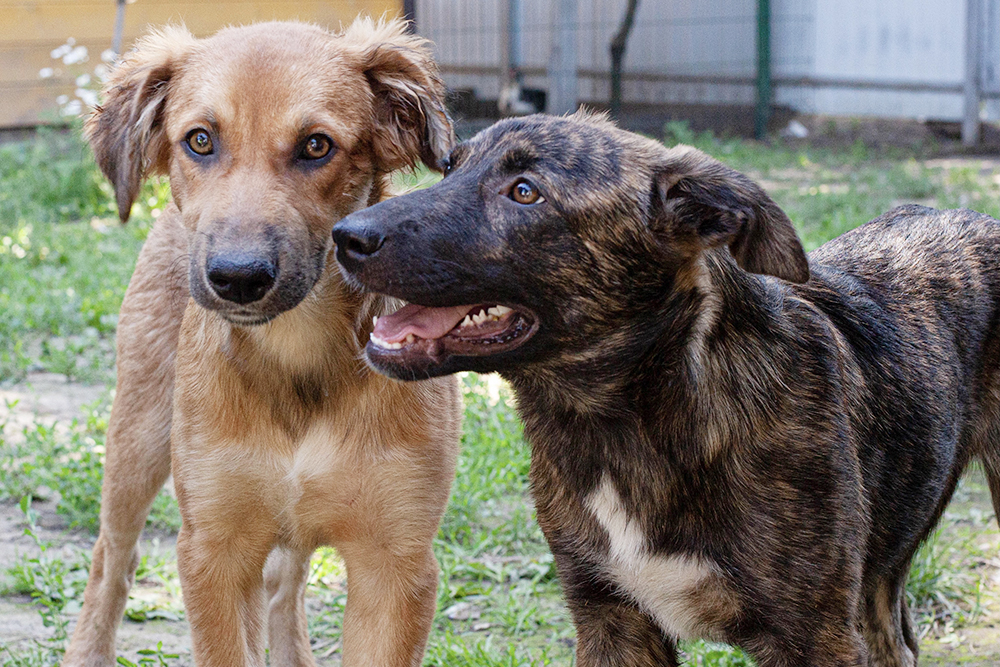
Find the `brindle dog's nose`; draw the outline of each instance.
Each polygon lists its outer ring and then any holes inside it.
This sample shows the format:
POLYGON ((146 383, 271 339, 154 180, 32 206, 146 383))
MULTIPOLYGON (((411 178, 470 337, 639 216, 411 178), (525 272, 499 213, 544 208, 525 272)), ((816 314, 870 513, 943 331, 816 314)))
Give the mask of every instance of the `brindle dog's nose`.
POLYGON ((273 262, 266 258, 256 256, 227 254, 210 257, 207 264, 207 275, 209 283, 218 296, 226 300, 242 305, 258 301, 268 292, 275 282, 277 270, 273 262))
POLYGON ((356 270, 367 259, 376 254, 385 242, 385 236, 363 219, 356 221, 341 221, 333 228, 333 239, 337 247, 337 259, 344 267, 350 271, 356 270))

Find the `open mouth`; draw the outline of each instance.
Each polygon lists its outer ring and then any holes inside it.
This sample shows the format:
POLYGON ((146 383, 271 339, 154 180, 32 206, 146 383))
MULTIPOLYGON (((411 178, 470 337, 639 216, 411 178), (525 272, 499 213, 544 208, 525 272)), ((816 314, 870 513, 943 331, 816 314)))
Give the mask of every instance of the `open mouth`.
POLYGON ((368 348, 369 358, 391 358, 395 364, 408 365, 412 363, 423 366, 429 361, 440 365, 448 356, 465 356, 478 357, 489 356, 515 349, 527 341, 537 330, 537 319, 525 309, 496 304, 466 305, 451 307, 427 307, 409 303, 394 313, 376 319, 368 348))

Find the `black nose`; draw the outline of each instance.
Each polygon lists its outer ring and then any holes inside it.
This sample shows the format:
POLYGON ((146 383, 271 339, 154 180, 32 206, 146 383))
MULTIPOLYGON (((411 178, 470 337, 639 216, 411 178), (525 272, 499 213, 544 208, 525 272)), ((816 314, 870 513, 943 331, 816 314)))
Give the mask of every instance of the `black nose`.
POLYGON ((333 227, 333 239, 337 247, 337 260, 349 270, 356 268, 365 260, 376 254, 385 242, 385 236, 363 220, 359 222, 343 221, 333 227))
POLYGON ((220 298, 242 305, 258 301, 274 286, 277 271, 275 265, 269 259, 256 256, 226 254, 210 257, 207 263, 207 278, 213 289, 220 298))

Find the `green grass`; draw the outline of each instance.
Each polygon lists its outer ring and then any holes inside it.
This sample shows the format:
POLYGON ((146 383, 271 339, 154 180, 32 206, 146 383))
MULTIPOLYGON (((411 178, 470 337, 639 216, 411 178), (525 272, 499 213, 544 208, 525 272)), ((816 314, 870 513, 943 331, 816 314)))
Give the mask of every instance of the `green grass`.
POLYGON ((969 166, 949 166, 946 160, 922 160, 920 154, 899 149, 877 152, 860 143, 838 150, 776 144, 768 146, 736 139, 721 139, 710 133, 694 134, 682 123, 668 123, 665 129, 666 144, 683 143, 693 145, 761 182, 794 223, 807 251, 901 204, 918 203, 939 208, 969 207, 995 217, 1000 216, 1000 184, 991 173, 969 166))
POLYGON ((0 145, 0 383, 21 379, 29 369, 41 369, 65 374, 71 379, 94 382, 107 382, 113 365, 113 338, 120 304, 138 252, 154 218, 169 199, 169 188, 162 182, 152 181, 143 188, 129 225, 122 227, 117 221, 113 193, 100 174, 76 128, 67 132, 44 131, 35 142, 0 145))
MULTIPOLYGON (((17 429, 0 421, 0 501, 17 501, 22 498, 55 499, 57 512, 65 517, 68 527, 83 529, 92 533, 97 532, 105 440, 110 409, 109 395, 87 408, 81 418, 66 424, 48 424, 36 421, 17 429)), ((180 516, 175 502, 165 490, 156 499, 148 521, 150 527, 176 531, 180 525, 180 516)))
MULTIPOLYGON (((140 246, 169 193, 162 183, 147 184, 128 227, 119 225, 112 195, 77 135, 49 133, 30 143, 0 146, 0 384, 17 382, 36 369, 61 373, 72 379, 112 387, 116 314, 140 246)), ((436 617, 424 664, 483 667, 572 664, 574 631, 560 592, 554 562, 535 520, 528 491, 529 454, 506 387, 495 378, 464 374, 465 427, 454 490, 434 547, 442 569, 436 617)), ((809 249, 904 202, 916 201, 941 207, 967 206, 995 215, 1000 214, 1000 181, 992 172, 969 162, 926 161, 919 152, 874 152, 860 143, 837 150, 750 142, 693 134, 683 125, 668 125, 666 141, 691 143, 762 182, 795 223, 809 249)), ((96 530, 110 393, 68 424, 34 423, 0 430, 0 502, 13 503, 26 496, 52 499, 68 525, 92 533, 96 530)), ((992 519, 988 513, 975 521, 947 519, 916 557, 907 592, 922 632, 948 632, 977 618, 985 557, 975 538, 992 519)), ((56 663, 62 647, 61 624, 79 603, 86 560, 63 562, 39 539, 35 551, 14 566, 0 595, 31 595, 50 628, 50 636, 32 647, 0 648, 1 667, 39 667, 56 663)), ((344 566, 333 551, 325 548, 315 555, 309 588, 310 628, 318 657, 337 654, 346 592, 344 566)), ((183 617, 174 553, 166 548, 144 555, 126 615, 134 622, 183 617)), ((688 666, 737 667, 753 664, 745 655, 722 645, 694 641, 681 646, 688 666)), ((150 523, 168 533, 180 526, 176 505, 166 492, 157 499, 150 523)), ((160 646, 140 655, 139 663, 160 665, 175 660, 160 646)), ((424 185, 435 177, 423 172, 397 180, 398 189, 424 185)))

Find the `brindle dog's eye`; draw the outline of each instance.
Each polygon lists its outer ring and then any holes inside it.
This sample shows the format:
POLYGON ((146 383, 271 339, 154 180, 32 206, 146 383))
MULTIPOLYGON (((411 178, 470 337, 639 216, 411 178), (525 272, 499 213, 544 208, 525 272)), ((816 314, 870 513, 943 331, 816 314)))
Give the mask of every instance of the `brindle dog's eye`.
POLYGON ((519 179, 512 187, 509 196, 513 201, 523 205, 528 205, 538 203, 544 201, 544 199, 536 186, 530 181, 526 179, 519 179))
POLYGON ((189 132, 185 140, 187 145, 191 151, 198 155, 203 156, 211 155, 214 151, 214 145, 211 137, 208 131, 198 128, 189 132))
POLYGON ((327 136, 320 134, 315 134, 308 137, 300 153, 300 157, 305 160, 319 160, 329 155, 333 147, 333 141, 327 136))
POLYGON ((454 163, 450 156, 445 158, 441 161, 441 165, 443 176, 448 176, 454 169, 454 163))

